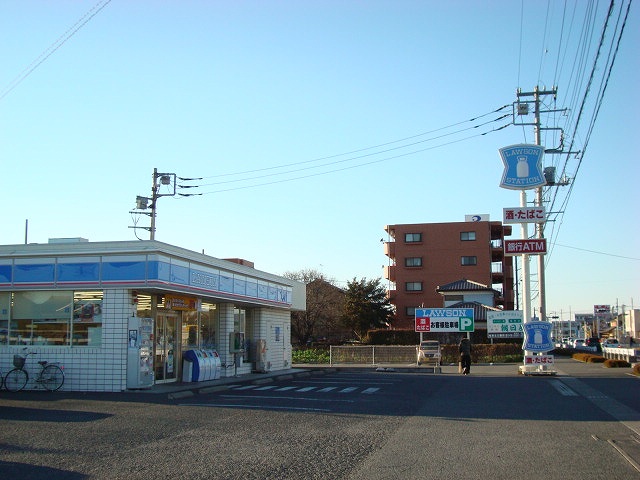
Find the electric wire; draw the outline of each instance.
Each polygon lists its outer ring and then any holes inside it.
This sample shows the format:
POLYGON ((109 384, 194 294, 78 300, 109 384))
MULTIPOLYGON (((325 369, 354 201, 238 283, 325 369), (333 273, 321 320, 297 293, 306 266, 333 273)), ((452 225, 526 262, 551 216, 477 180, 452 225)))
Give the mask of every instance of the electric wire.
POLYGON ((86 13, 72 26, 51 45, 45 50, 17 76, 0 92, 0 101, 3 99, 29 76, 54 53, 60 48, 83 27, 109 4, 112 0, 101 0, 86 13))
MULTIPOLYGON (((487 122, 469 127, 453 132, 390 148, 347 158, 315 165, 286 170, 286 171, 247 177, 236 179, 213 182, 199 185, 201 187, 231 183, 241 182, 288 174, 340 164, 390 152, 410 147, 427 142, 434 141, 442 138, 478 128, 504 119, 511 114, 506 114, 487 122)), ((284 166, 278 167, 269 167, 256 170, 243 172, 244 173, 258 173, 277 168, 283 168, 284 166)), ((294 166, 307 164, 309 161, 287 164, 287 166, 294 166)), ((357 150, 361 152, 377 147, 369 147, 369 148, 357 150)), ((341 155, 333 155, 325 158, 335 158, 341 155)), ((183 188, 194 188, 194 185, 180 187, 183 188)), ((397 142, 390 142, 382 145, 389 145, 397 142)), ((224 176, 237 175, 239 174, 227 174, 224 176)), ((370 162, 363 165, 377 162, 370 162)), ((213 178, 211 177, 202 177, 205 178, 213 178)), ((423 151, 419 149, 417 152, 423 151)))
MULTIPOLYGON (((242 175, 252 173, 262 172, 323 161, 384 147, 435 133, 461 125, 478 120, 494 113, 497 113, 511 106, 511 104, 506 104, 498 108, 480 115, 475 116, 469 119, 465 120, 424 132, 388 142, 345 152, 304 161, 301 161, 278 165, 229 173, 225 173, 200 177, 197 179, 206 179, 242 175)), ((450 135, 467 130, 466 128, 447 135, 450 135)), ((506 116, 504 116, 492 121, 496 121, 506 116)), ((426 141, 432 140, 428 138, 426 141)))
MULTIPOLYGON (((255 183, 247 185, 215 190, 205 192, 191 193, 186 194, 178 193, 178 196, 182 197, 213 194, 258 187, 288 182, 325 175, 357 168, 417 154, 456 143, 462 142, 470 139, 486 135, 509 127, 512 123, 508 123, 499 127, 477 134, 454 140, 441 144, 400 154, 357 164, 315 173, 288 178, 264 182, 255 183)), ((219 185, 221 184, 209 184, 206 186, 219 185)), ((255 177, 258 178, 265 178, 263 177, 255 177)))

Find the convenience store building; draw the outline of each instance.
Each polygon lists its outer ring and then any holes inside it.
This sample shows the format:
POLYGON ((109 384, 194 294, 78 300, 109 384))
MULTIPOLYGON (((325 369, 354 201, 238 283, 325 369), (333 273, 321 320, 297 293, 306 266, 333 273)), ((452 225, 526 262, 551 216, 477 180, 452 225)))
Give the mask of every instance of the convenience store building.
POLYGON ((36 353, 27 363, 34 372, 36 359, 57 362, 64 366, 65 382, 62 391, 120 391, 138 387, 145 388, 160 383, 191 381, 187 351, 215 352, 221 378, 254 372, 291 369, 291 311, 306 309, 306 289, 303 283, 254 269, 251 263, 240 259, 223 260, 157 241, 89 242, 81 238, 74 241, 0 246, 0 370, 6 373, 11 367, 13 355, 24 353, 25 348, 36 353), (151 383, 137 383, 133 377, 141 369, 151 383), (150 327, 146 340, 141 341, 141 319, 150 327), (139 351, 146 348, 150 355, 142 361, 139 351))

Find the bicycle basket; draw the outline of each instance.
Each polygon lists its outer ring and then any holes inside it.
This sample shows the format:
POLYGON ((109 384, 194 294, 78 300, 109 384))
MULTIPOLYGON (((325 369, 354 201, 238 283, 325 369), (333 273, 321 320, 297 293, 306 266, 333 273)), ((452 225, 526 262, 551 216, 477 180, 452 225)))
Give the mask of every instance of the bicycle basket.
POLYGON ((25 358, 19 355, 14 355, 13 358, 13 364, 15 367, 20 369, 24 367, 25 362, 25 358))

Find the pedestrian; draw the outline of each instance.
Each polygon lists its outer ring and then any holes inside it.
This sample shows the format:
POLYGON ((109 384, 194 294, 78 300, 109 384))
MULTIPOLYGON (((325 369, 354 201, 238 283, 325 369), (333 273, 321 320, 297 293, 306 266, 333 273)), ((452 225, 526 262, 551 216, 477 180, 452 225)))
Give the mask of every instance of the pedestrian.
POLYGON ((470 373, 471 359, 471 355, 472 349, 470 340, 467 338, 463 338, 460 342, 459 346, 460 360, 463 375, 467 375, 470 373))

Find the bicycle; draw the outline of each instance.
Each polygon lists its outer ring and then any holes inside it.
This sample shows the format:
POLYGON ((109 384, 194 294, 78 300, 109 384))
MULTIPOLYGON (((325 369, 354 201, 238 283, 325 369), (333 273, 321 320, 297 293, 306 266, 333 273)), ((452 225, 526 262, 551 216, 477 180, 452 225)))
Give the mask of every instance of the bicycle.
MULTIPOLYGON (((14 355, 13 360, 14 369, 10 370, 4 378, 4 383, 5 387, 8 391, 15 392, 22 390, 27 384, 29 380, 29 372, 24 368, 27 358, 31 355, 36 355, 36 353, 27 351, 24 356, 18 355, 14 355)), ((38 384, 42 384, 47 391, 55 391, 62 387, 64 380, 64 373, 62 368, 55 363, 50 363, 47 361, 38 361, 40 368, 38 375, 34 378, 34 382, 38 384)))

